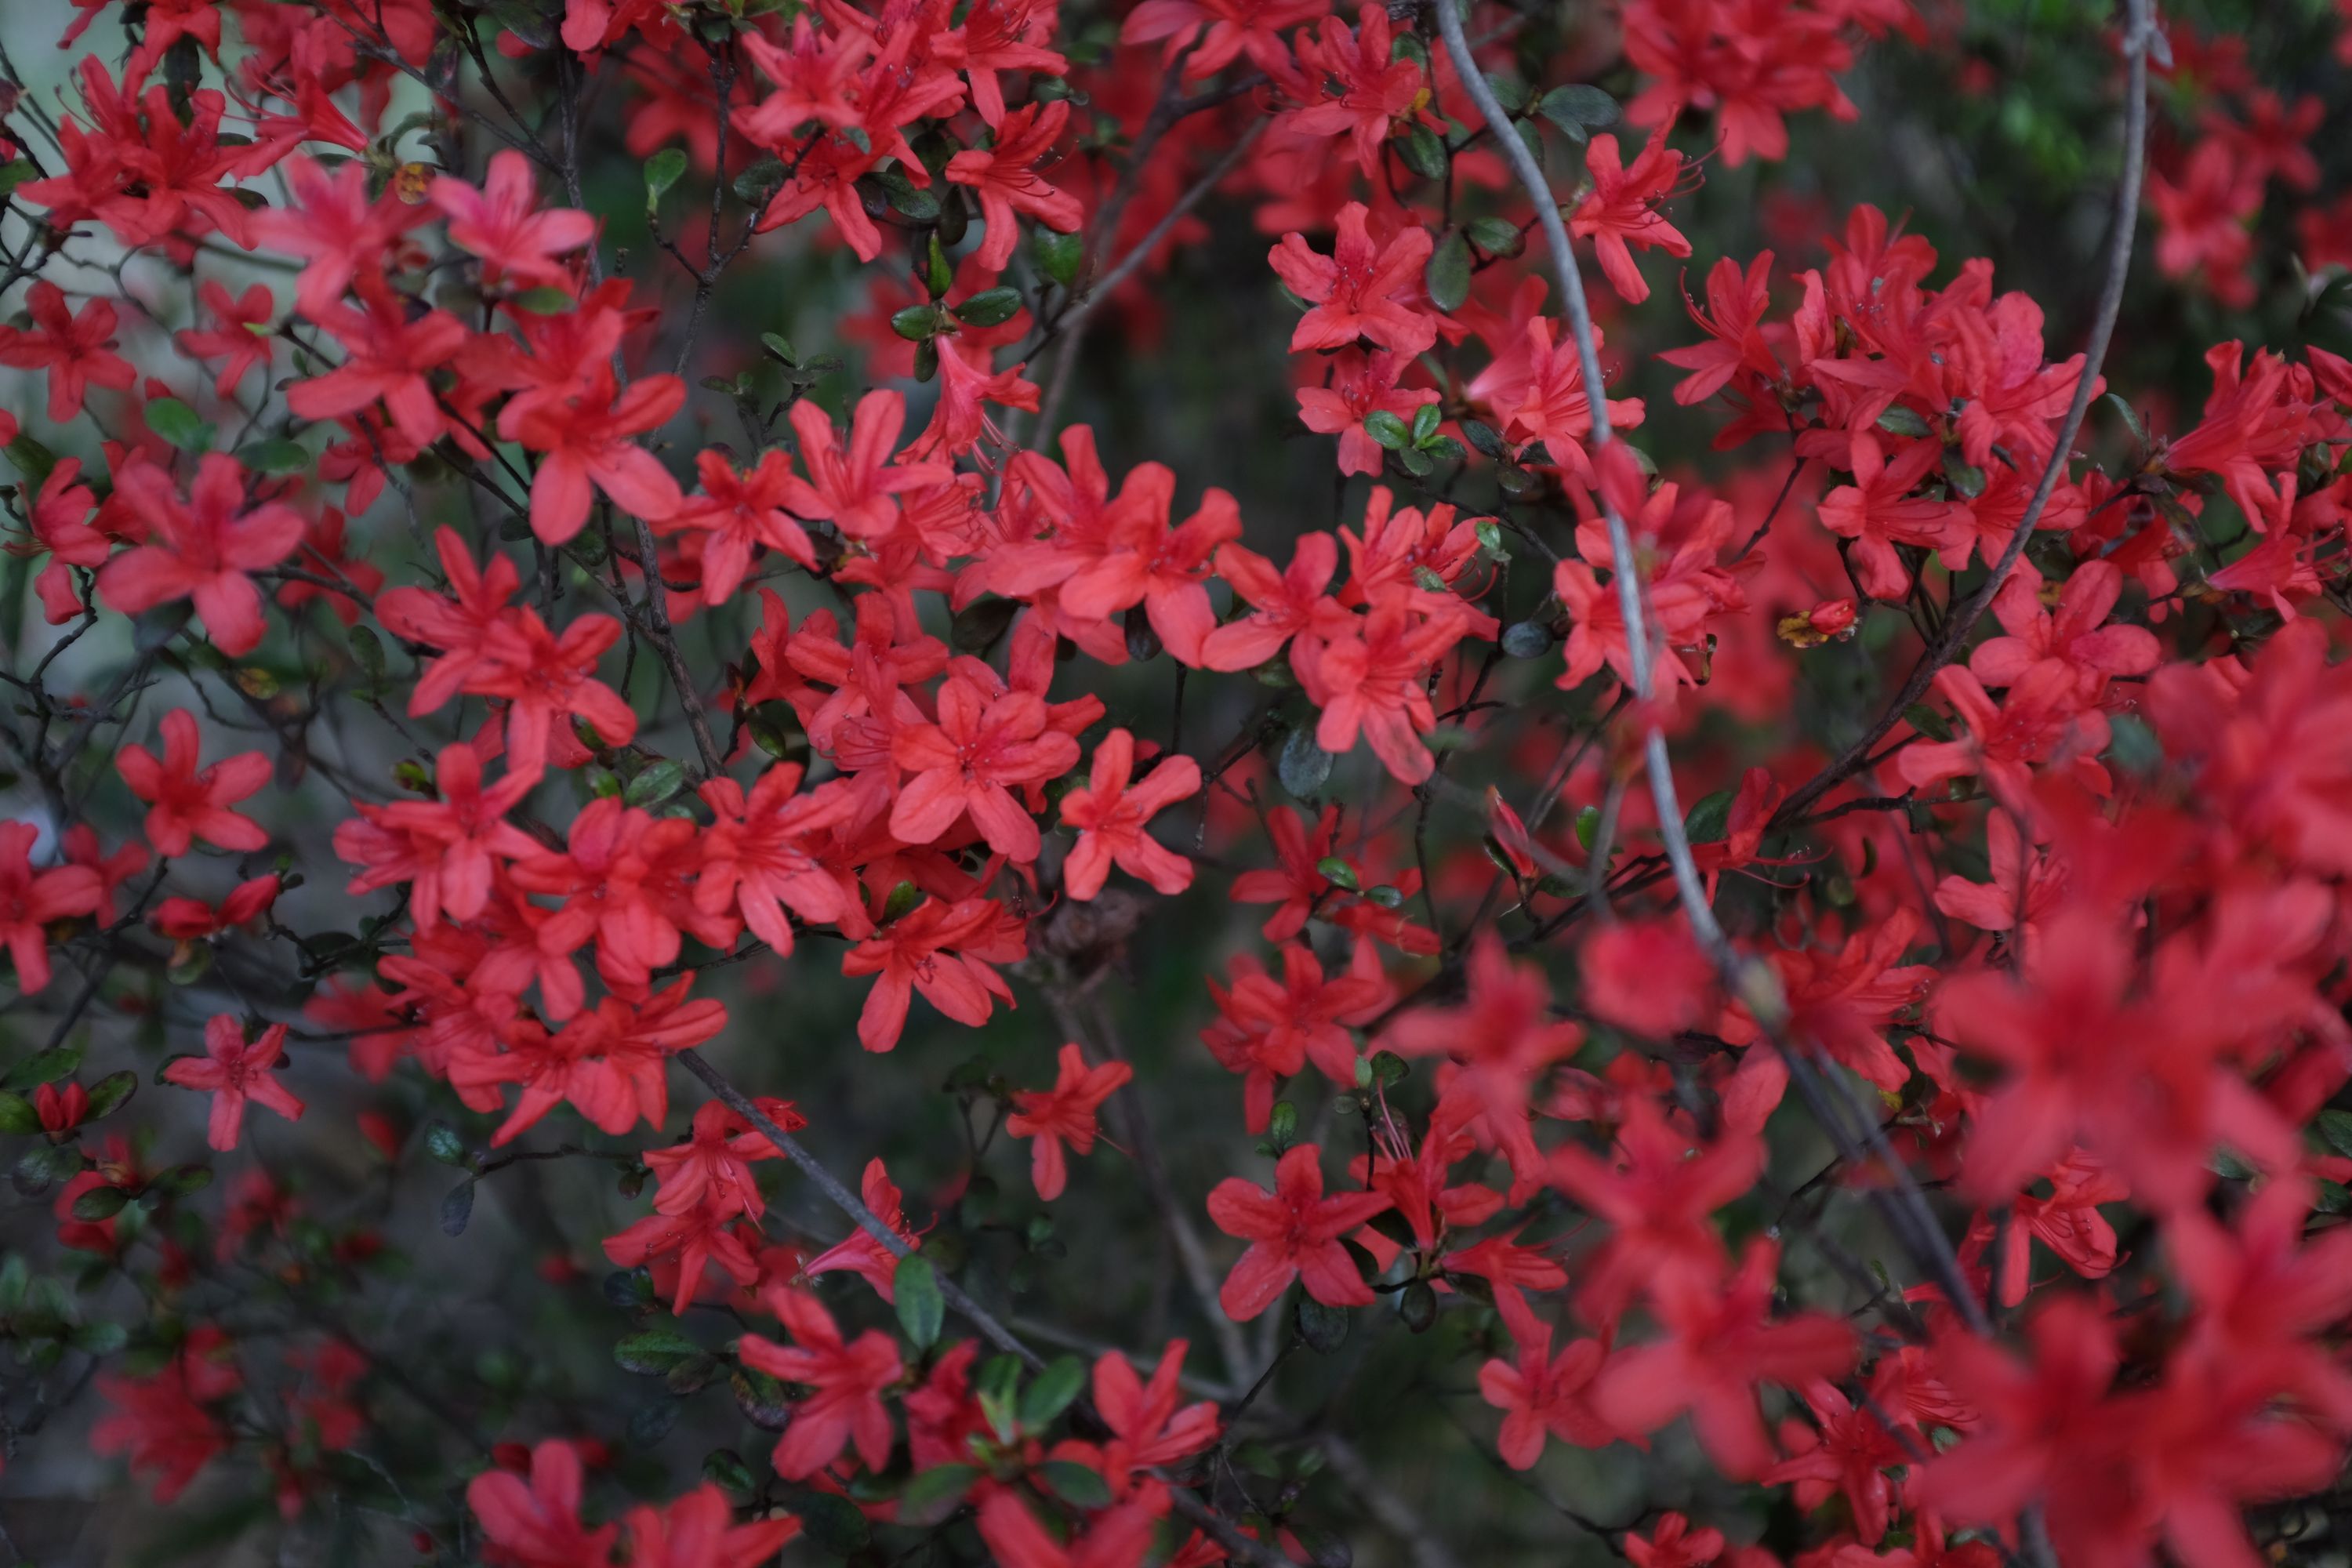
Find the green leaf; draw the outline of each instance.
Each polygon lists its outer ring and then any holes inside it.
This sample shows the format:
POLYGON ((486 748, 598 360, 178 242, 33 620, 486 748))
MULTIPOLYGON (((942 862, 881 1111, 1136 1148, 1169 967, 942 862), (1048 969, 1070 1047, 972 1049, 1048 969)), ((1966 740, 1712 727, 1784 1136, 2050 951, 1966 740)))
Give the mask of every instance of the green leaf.
POLYGON ((13 1093, 0 1092, 0 1135, 21 1136, 42 1131, 42 1124, 37 1112, 30 1100, 13 1093))
POLYGON ((2111 720, 2111 740, 2109 752, 2117 765, 2133 775, 2143 776, 2151 773, 2163 764, 2165 758, 2162 743, 2153 728, 2139 715, 2133 713, 2116 713, 2111 720))
POLYGON ((461 1236, 469 1223, 475 1198, 475 1180, 469 1176, 447 1192, 439 1207, 438 1223, 445 1234, 453 1237, 461 1236))
POLYGON ((1488 216, 1471 220, 1466 230, 1470 241, 1481 250, 1491 256, 1507 258, 1517 255, 1524 248, 1525 237, 1518 226, 1504 219, 1488 216))
POLYGON ((1078 1397, 1087 1377, 1086 1364, 1076 1356, 1062 1356, 1048 1364, 1024 1390, 1018 1404, 1019 1421, 1024 1430, 1034 1435, 1042 1431, 1078 1397))
POLYGON ((1425 285, 1431 301, 1441 311, 1451 312, 1461 308, 1468 298, 1472 279, 1472 259, 1468 239, 1462 229, 1450 230, 1433 250, 1425 268, 1425 285))
POLYGON ((1297 1300, 1295 1317, 1299 1336, 1309 1348, 1319 1354, 1331 1354, 1346 1342, 1350 1327, 1350 1314, 1347 1309, 1328 1306, 1303 1293, 1297 1300))
POLYGON ((1946 450, 1943 458, 1943 469, 1953 489, 1962 496, 1973 499, 1982 493, 1988 481, 1985 469, 1965 462, 1956 448, 1946 450))
POLYGON ((981 1472, 978 1467, 967 1464, 949 1464, 931 1467, 911 1478, 899 1496, 898 1523, 924 1529, 942 1521, 960 1505, 981 1472))
POLYGON ((1024 606, 1022 600, 984 595, 954 613, 950 626, 950 645, 960 653, 981 656, 997 642, 1024 606))
POLYGON ((613 1271, 606 1274, 601 1283, 601 1294, 609 1304, 627 1310, 653 1303, 657 1298, 649 1270, 640 1267, 632 1269, 613 1271))
POLYGON ((14 1177, 19 1191, 26 1195, 37 1195, 52 1183, 68 1179, 81 1171, 83 1157, 78 1146, 70 1143, 53 1144, 44 1142, 34 1143, 20 1155, 14 1169, 14 1177))
POLYGON ((2131 433, 2136 442, 2144 447, 2147 444, 2147 433, 2144 424, 2130 404, 2118 394, 2110 392, 2105 395, 2105 401, 2111 405, 2131 433))
POLYGON ((797 365, 798 360, 793 344, 781 334, 770 331, 760 334, 760 341, 766 353, 785 365, 797 365))
POLYGON ((1024 308, 1024 301, 1018 289, 1008 286, 999 286, 976 294, 952 310, 957 319, 966 324, 984 329, 998 326, 1008 321, 1024 308))
POLYGON ((631 1447, 643 1449, 656 1447, 675 1426, 681 1410, 680 1402, 673 1399, 661 1399, 641 1406, 632 1414, 626 1426, 626 1438, 631 1447))
POLYGON ((893 331, 903 339, 919 343, 927 342, 943 329, 947 319, 939 306, 929 304, 906 307, 892 315, 890 321, 893 331))
POLYGON ((917 1253, 899 1259, 892 1282, 897 1314, 903 1331, 919 1350, 928 1350, 939 1338, 944 1321, 944 1301, 933 1263, 917 1253))
POLYGON ((203 977, 212 966, 213 950, 209 945, 198 944, 186 947, 183 954, 166 968, 165 976, 168 982, 176 986, 190 986, 203 977))
POLYGON ((1924 703, 1913 703, 1903 710, 1903 718, 1912 728, 1931 740, 1938 742, 1950 742, 1954 732, 1948 721, 1941 712, 1924 703))
POLYGON ((1329 777, 1335 759, 1332 754, 1320 749, 1310 728, 1294 729, 1286 737, 1277 762, 1277 776, 1284 789, 1295 797, 1305 801, 1317 795, 1329 777))
POLYGON ((1353 867, 1345 859, 1337 856, 1328 856, 1319 860, 1316 868, 1318 874, 1335 886, 1348 891, 1360 890, 1360 879, 1353 867))
POLYGON ((1023 1369, 1020 1360, 1007 1353, 992 1356, 972 1384, 976 1397, 1008 1405, 1017 1394, 1023 1369))
POLYGON ((290 474, 306 470, 312 460, 309 452, 298 442, 282 438, 270 438, 250 443, 237 450, 236 456, 246 468, 254 471, 273 476, 290 474))
MULTIPOLYGON (((1420 405, 1415 411, 1410 428, 1414 447, 1426 447, 1436 435, 1442 422, 1442 414, 1437 404, 1433 402, 1420 405)), ((1490 519, 1486 526, 1492 527, 1490 519)))
POLYGON ((763 1430, 780 1433, 789 1426, 793 1412, 790 1404, 784 1399, 782 1385, 769 1374, 740 1367, 730 1374, 730 1390, 744 1417, 763 1430))
POLYGON ((1587 805, 1580 809, 1574 822, 1574 834, 1580 847, 1590 852, 1597 840, 1601 814, 1598 806, 1587 805))
POLYGON ((1916 411, 1898 404, 1890 405, 1876 419, 1877 427, 1891 434, 1913 437, 1925 437, 1930 435, 1930 428, 1924 417, 1916 411))
POLYGON ((688 166, 688 155, 682 148, 667 147, 656 153, 645 162, 643 171, 646 195, 646 209, 649 215, 655 210, 663 195, 683 177, 688 166))
POLYGON ((707 1454, 702 1463, 701 1472, 706 1479, 730 1491, 750 1492, 756 1487, 757 1481, 748 1463, 731 1448, 719 1448, 707 1454))
POLYGON ((786 168, 780 160, 772 155, 759 160, 737 176, 732 186, 734 195, 748 205, 763 210, 771 200, 782 186, 787 177, 786 168))
POLYGON ((355 661, 371 682, 382 684, 387 672, 387 663, 382 640, 373 629, 362 625, 354 625, 346 636, 355 661))
POLYGON ((75 1043, 38 1051, 11 1067, 0 1080, 0 1089, 21 1090, 68 1078, 79 1068, 83 1056, 82 1047, 75 1043))
POLYGON ((925 901, 927 896, 919 886, 910 880, 903 880, 894 885, 887 898, 883 923, 889 923, 910 912, 925 901))
POLYGON ((2332 1152, 2340 1156, 2352 1157, 2352 1111, 2329 1109, 2321 1110, 2315 1123, 2316 1131, 2332 1152))
POLYGON ((146 405, 145 414, 149 428, 159 437, 176 448, 193 452, 201 452, 208 449, 216 432, 214 426, 201 419, 193 408, 177 398, 165 397, 153 400, 146 405))
POLYGON ((1508 562, 1512 557, 1503 542, 1498 521, 1491 518, 1479 519, 1474 525, 1474 531, 1482 551, 1488 558, 1499 563, 1508 562))
POLYGON ((927 236, 920 279, 929 295, 935 300, 941 299, 951 289, 954 280, 954 268, 937 229, 933 228, 927 236))
POLYGON ((1507 656, 1519 659, 1540 658, 1549 652, 1553 643, 1549 627, 1534 620, 1516 624, 1505 629, 1499 644, 1507 656))
POLYGON ((29 487, 37 490, 57 465, 58 459, 49 448, 28 434, 20 434, 5 447, 6 458, 29 487))
POLYGON ((129 1342, 128 1329, 121 1322, 100 1321, 77 1325, 68 1335, 68 1342, 74 1348, 94 1356, 109 1354, 120 1350, 129 1342))
POLYGON ((663 759, 646 767, 628 782, 623 795, 625 805, 635 807, 652 807, 677 794, 685 781, 685 768, 674 760, 663 759))
POLYGON ((786 705, 771 705, 768 710, 752 717, 750 727, 753 742, 766 753, 780 760, 789 760, 807 754, 808 743, 799 726, 796 717, 786 705))
POLYGON ((916 186, 901 169, 892 168, 879 172, 871 177, 881 189, 891 209, 916 224, 935 224, 942 214, 940 198, 934 189, 916 186))
POLYGON ((872 1540, 868 1521, 856 1504, 842 1495, 796 1489, 783 1499, 791 1511, 800 1519, 810 1542, 822 1550, 842 1559, 853 1557, 865 1551, 872 1540))
POLYGON ((1038 1466, 1034 1472, 1038 1479, 1064 1501, 1078 1509, 1091 1510, 1108 1508, 1113 1500, 1109 1487, 1101 1475, 1091 1467, 1072 1460, 1049 1460, 1038 1466))
POLYGON ((1365 417, 1364 428, 1381 447, 1392 451, 1402 451, 1410 447, 1412 441, 1410 427, 1397 415, 1385 409, 1376 409, 1365 417))
POLYGON ((1518 114, 1526 110, 1531 100, 1531 90, 1517 76, 1486 72, 1485 78, 1496 100, 1508 113, 1518 114))
POLYGON ((149 1190, 173 1197, 190 1195, 209 1186, 215 1177, 212 1167, 202 1163, 189 1163, 172 1167, 149 1183, 149 1190))
POLYGON ((1426 1280, 1414 1280, 1402 1293, 1399 1304, 1400 1318, 1410 1331, 1418 1334, 1424 1332, 1435 1323, 1439 1304, 1433 1289, 1426 1280))
POLYGON ((682 1396, 692 1394, 709 1384, 725 1370, 725 1363, 717 1357, 706 1352, 690 1357, 672 1367, 665 1376, 665 1384, 670 1393, 682 1396))
POLYGON ((510 297, 509 303, 516 308, 532 314, 550 315, 562 313, 572 308, 576 300, 567 289, 552 285, 545 285, 510 297))
POLYGON ((1084 260, 1084 239, 1078 233, 1065 234, 1040 228, 1032 240, 1032 251, 1042 272, 1055 283, 1066 288, 1073 284, 1084 260))
POLYGON ((453 1166, 464 1166, 469 1163, 469 1156, 464 1138, 447 1122, 436 1121, 428 1127, 425 1140, 425 1148, 429 1156, 440 1163, 453 1166))
POLYGON ((1728 815, 1736 797, 1736 790, 1723 789, 1706 795, 1695 802, 1685 814, 1685 831, 1687 841, 1695 845, 1720 842, 1727 837, 1728 815))
POLYGON ((1549 89, 1537 104, 1537 112, 1579 143, 1587 141, 1590 131, 1604 129, 1618 122, 1621 111, 1618 103, 1608 93, 1588 84, 1570 84, 1549 89))
POLYGON ((558 31, 535 0, 489 0, 487 12, 500 26, 533 50, 553 47, 558 31))
POLYGON ((613 1353, 615 1363, 625 1371, 642 1375, 664 1375, 673 1368, 703 1353, 703 1347, 679 1331, 667 1327, 654 1327, 625 1336, 614 1343, 613 1353))
POLYGON ((138 1075, 131 1070, 124 1069, 106 1076, 89 1088, 87 1120, 94 1121, 110 1113, 131 1099, 138 1086, 138 1075))
POLYGON ((121 1211, 129 1201, 130 1194, 119 1187, 99 1186, 85 1191, 77 1197, 71 1206, 71 1213, 76 1219, 89 1222, 100 1222, 111 1218, 121 1211))
POLYGON ((28 159, 17 158, 5 165, 0 165, 0 199, 4 199, 14 193, 16 188, 36 177, 38 172, 28 159))
POLYGON ((956 1093, 976 1092, 985 1088, 993 1073, 992 1064, 985 1054, 976 1054, 967 1058, 952 1069, 943 1083, 943 1089, 956 1093))
POLYGON ((1443 180, 1446 175, 1450 161, 1444 143, 1425 126, 1414 121, 1392 141, 1402 160, 1415 174, 1431 180, 1443 180))

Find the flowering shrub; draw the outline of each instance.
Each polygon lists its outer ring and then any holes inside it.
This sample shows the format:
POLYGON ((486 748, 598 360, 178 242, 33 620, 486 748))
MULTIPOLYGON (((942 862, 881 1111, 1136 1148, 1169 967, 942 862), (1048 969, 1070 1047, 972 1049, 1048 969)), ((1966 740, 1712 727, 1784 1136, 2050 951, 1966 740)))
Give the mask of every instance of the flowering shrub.
POLYGON ((235 1540, 291 1562, 740 1568, 773 1560, 1066 1568, 1626 1559, 1639 1568, 2222 1568, 2343 1550, 2352 1397, 2352 664, 2347 664, 2351 208, 2322 163, 2347 100, 2329 17, 1876 0, 1640 0, 1543 16, 1486 0, 77 0, 6 6, 0 145, 5 542, 0 1122, 17 1196, 0 1278, 0 1539, 34 1562, 191 1561, 235 1540), (1990 233, 1971 162, 2001 163, 2038 231, 1990 233))

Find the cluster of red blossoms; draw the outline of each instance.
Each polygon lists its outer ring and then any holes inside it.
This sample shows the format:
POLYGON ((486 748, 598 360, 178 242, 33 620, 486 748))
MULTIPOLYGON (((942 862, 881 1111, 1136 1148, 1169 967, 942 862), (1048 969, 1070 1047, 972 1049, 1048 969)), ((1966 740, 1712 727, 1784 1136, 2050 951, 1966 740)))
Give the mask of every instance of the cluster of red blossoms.
MULTIPOLYGON (((287 1539, 381 1516, 403 1553, 507 1568, 751 1568, 784 1551, 1063 1568, 1343 1562, 1354 1531, 1433 1566, 1481 1520, 1388 1479, 1281 1374, 1354 1333, 1417 1336, 1426 1370, 1393 1401, 1520 1475, 1562 1444, 1651 1473, 1677 1455, 1774 1510, 1769 1547, 1743 1512, 1548 1509, 1642 1568, 2244 1567, 2329 1521, 2352 1431, 2352 665, 2334 658, 2352 602, 2352 363, 2317 345, 2213 344, 2202 411, 2144 410, 2095 333, 1863 204, 1795 255, 1696 253, 1704 169, 1788 158, 1793 120, 1853 120, 1856 58, 1948 41, 1905 0, 1630 0, 1591 36, 1467 1, 1150 0, 1102 13, 1021 1, 73 0, 71 95, 0 84, 0 356, 26 379, 6 448, 5 754, 19 819, 0 824, 0 940, 39 1045, 0 1065, 0 1130, 79 1289, 11 1249, 0 1275, 6 1456, 89 1384, 108 1406, 89 1431, 170 1500, 246 1461, 287 1539), (455 1169, 443 1232, 525 1161, 608 1165, 631 1206, 575 1215, 612 1271, 596 1297, 558 1215, 541 1268, 559 1303, 631 1321, 613 1357, 668 1397, 628 1417, 491 1356, 461 1379, 409 1358, 392 1199, 415 1153, 455 1169), (1254 235, 1247 292, 1285 317, 1296 420, 1341 497, 1325 529, 1241 503, 1205 455, 1113 463, 1122 410, 1063 421, 1090 327, 1149 352, 1218 212, 1254 235), (865 1150, 854 1191, 796 1137, 851 1124, 823 1084, 881 1074, 1042 1001, 1052 1058, 955 1071, 963 1147, 865 1150), (1180 1048, 1240 1115, 1177 1131, 1160 1052, 1125 1047, 1112 1000, 1147 921, 1210 922, 1180 1048), (1057 1215, 1144 1190, 1168 1279, 1150 1312, 1046 1323, 1057 1215), (851 279, 821 357, 741 330, 733 288, 768 264, 851 279), (744 978, 854 1006, 857 1046, 765 1059, 732 987, 744 978), (1758 465, 1716 483, 1639 450, 1671 414, 1758 465), (640 1462, 682 1419, 734 1433, 689 1491, 640 1462), (293 1174, 345 1116, 379 1174, 293 1174), (142 1078, 179 1091, 136 1136, 112 1128, 142 1078), (1034 1204, 987 1173, 999 1135, 1024 1145, 1034 1204), (1592 267, 1607 335, 1562 270, 1592 267), (679 1070, 715 1096, 673 1114, 679 1070)), ((2265 89, 2240 50, 2134 8, 2113 92, 2172 95, 2148 151, 2147 282, 2249 306, 2266 279, 2265 195, 2317 191, 2323 101, 2265 89)), ((2315 274, 2352 261, 2346 196, 2291 226, 2315 274)), ((2124 189, 2109 245, 2121 288, 2143 193, 2124 189)))

